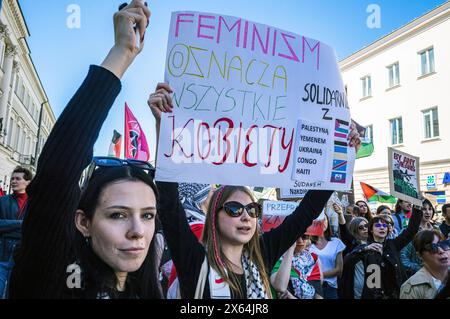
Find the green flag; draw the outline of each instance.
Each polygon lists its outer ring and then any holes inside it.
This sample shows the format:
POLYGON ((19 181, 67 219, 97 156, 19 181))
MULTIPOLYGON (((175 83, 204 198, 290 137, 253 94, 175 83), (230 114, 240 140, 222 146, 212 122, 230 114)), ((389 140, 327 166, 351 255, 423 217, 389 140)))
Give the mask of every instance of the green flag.
POLYGON ((361 158, 367 157, 373 154, 374 148, 372 136, 373 136, 373 128, 372 126, 366 127, 364 127, 353 120, 352 121, 356 126, 356 128, 361 137, 361 146, 359 150, 356 155, 356 159, 361 158))
POLYGON ((357 160, 358 158, 362 158, 367 157, 371 155, 373 155, 372 154, 374 150, 374 146, 372 142, 366 143, 362 142, 361 145, 361 146, 356 155, 357 160))
POLYGON ((382 191, 372 186, 362 182, 360 182, 361 188, 363 192, 364 196, 367 200, 369 202, 394 203, 393 204, 397 202, 397 199, 393 196, 382 191))

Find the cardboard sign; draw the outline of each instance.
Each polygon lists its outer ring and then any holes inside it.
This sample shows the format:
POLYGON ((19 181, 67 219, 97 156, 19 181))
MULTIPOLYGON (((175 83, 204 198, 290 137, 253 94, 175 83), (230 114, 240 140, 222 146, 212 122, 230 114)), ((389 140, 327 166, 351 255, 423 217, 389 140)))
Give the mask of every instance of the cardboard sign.
POLYGON ((346 94, 334 50, 322 42, 266 25, 256 23, 239 18, 217 14, 194 12, 174 12, 172 16, 166 60, 165 79, 173 89, 174 112, 162 114, 156 175, 156 180, 290 188, 295 180, 306 184, 305 188, 346 190, 350 188, 354 159, 354 149, 347 146, 350 116, 346 94))
POLYGON ((277 227, 283 222, 285 218, 289 215, 298 207, 299 203, 294 202, 276 201, 265 201, 263 204, 262 227, 262 231, 266 232, 273 228, 277 227))
POLYGON ((390 194, 393 196, 420 206, 422 205, 422 201, 419 199, 420 195, 420 186, 419 163, 419 158, 397 150, 393 148, 388 148, 388 156, 390 188, 390 194))

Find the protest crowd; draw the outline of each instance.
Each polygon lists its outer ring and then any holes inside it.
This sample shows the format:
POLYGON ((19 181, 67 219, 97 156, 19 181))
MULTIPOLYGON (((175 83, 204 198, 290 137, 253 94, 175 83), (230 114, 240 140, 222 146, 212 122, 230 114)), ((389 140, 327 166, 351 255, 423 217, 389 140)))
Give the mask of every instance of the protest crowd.
MULTIPOLYGON (((430 200, 419 196, 420 205, 399 198, 394 209, 384 204, 373 209, 365 199, 350 203, 343 200, 343 193, 330 190, 310 189, 296 204, 296 208, 277 225, 263 232, 264 223, 262 201, 257 199, 255 189, 246 186, 200 183, 159 181, 155 176, 156 169, 146 161, 108 157, 93 157, 93 147, 108 113, 121 89, 121 78, 144 47, 146 30, 151 13, 146 3, 136 0, 122 7, 114 16, 115 42, 102 64, 90 66, 87 76, 61 114, 42 151, 35 176, 19 166, 12 174, 12 194, 0 196, 0 298, 178 299, 450 299, 450 204, 445 204, 438 212, 430 200)), ((174 111, 173 88, 167 83, 160 83, 149 96, 148 105, 155 119, 157 137, 165 126, 163 115, 174 111)), ((350 148, 360 149, 361 137, 352 123, 345 137, 350 148)))

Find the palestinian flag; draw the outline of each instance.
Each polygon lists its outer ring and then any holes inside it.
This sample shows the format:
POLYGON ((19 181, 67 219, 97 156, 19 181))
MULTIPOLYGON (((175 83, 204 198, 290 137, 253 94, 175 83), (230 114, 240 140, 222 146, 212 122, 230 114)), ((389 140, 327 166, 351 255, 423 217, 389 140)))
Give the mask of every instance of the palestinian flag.
POLYGON ((361 146, 356 155, 356 157, 357 159, 367 157, 371 155, 374 151, 374 146, 372 141, 367 141, 364 139, 362 139, 361 142, 361 146))
POLYGON ((114 129, 112 140, 109 148, 108 155, 109 156, 113 157, 120 158, 121 150, 121 145, 122 137, 120 133, 115 130, 114 129))
POLYGON ((371 155, 374 151, 374 147, 372 137, 373 132, 371 127, 370 131, 367 127, 364 127, 352 119, 352 123, 355 124, 357 130, 360 135, 361 141, 361 146, 359 150, 356 155, 356 159, 367 157, 371 155))
POLYGON ((362 182, 360 182, 361 187, 365 197, 366 198, 368 202, 394 203, 393 204, 397 202, 397 199, 394 197, 374 187, 362 182))

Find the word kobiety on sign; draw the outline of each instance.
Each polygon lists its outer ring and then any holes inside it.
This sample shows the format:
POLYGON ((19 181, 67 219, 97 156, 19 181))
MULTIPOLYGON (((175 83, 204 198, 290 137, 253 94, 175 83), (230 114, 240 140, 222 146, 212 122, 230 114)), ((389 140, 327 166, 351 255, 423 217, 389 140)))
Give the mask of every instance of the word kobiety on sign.
POLYGON ((269 26, 248 21, 241 18, 198 12, 174 12, 172 17, 167 50, 165 80, 173 88, 174 113, 163 114, 159 142, 157 180, 291 188, 295 185, 310 185, 314 188, 343 190, 350 189, 355 151, 346 144, 349 131, 350 113, 334 50, 322 42, 269 26))

